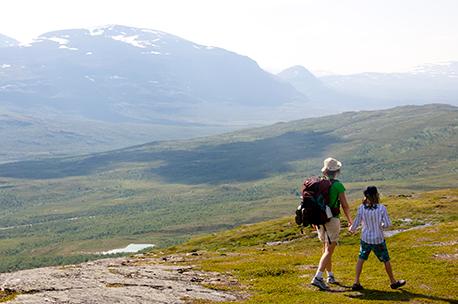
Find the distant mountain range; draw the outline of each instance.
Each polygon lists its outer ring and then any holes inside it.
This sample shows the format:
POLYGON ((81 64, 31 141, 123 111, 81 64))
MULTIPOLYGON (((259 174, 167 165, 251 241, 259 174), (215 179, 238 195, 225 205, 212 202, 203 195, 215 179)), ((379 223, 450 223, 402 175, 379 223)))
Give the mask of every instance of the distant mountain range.
POLYGON ((367 98, 375 98, 384 100, 386 105, 412 104, 439 103, 445 103, 458 105, 458 61, 453 61, 440 64, 432 64, 420 66, 409 72, 401 73, 364 73, 345 76, 327 76, 319 78, 329 87, 339 92, 367 98))
POLYGON ((353 110, 372 109, 378 107, 374 103, 374 101, 368 104, 367 99, 349 95, 343 92, 340 92, 328 86, 320 79, 314 75, 303 66, 293 66, 281 72, 277 76, 294 86, 296 89, 309 97, 312 103, 320 106, 323 114, 330 114, 344 111, 353 110))
POLYGON ((458 62, 426 66, 409 73, 395 74, 368 73, 352 75, 316 77, 301 65, 290 68, 275 76, 260 68, 254 60, 220 48, 205 46, 159 31, 116 25, 96 28, 61 30, 41 35, 29 44, 22 44, 11 38, 0 34, 0 136, 5 139, 5 148, 0 148, 0 162, 64 154, 75 154, 108 150, 155 140, 178 139, 209 135, 239 128, 354 110, 380 109, 403 104, 420 104, 436 102, 458 105, 458 62))
POLYGON ((200 136, 302 116, 297 108, 307 103, 307 98, 287 83, 261 69, 252 59, 220 48, 205 46, 159 31, 115 25, 89 29, 75 29, 52 32, 41 35, 27 46, 5 36, 0 36, 0 89, 0 113, 3 117, 0 135, 7 140, 7 149, 0 149, 0 162, 48 155, 102 151, 157 140, 186 138, 200 136), (69 131, 75 134, 73 144, 67 135, 69 131), (24 125, 23 117, 34 123, 24 125))
POLYGON ((231 124, 235 121, 249 122, 272 120, 276 109, 286 104, 307 102, 307 98, 288 84, 261 69, 252 59, 220 48, 203 46, 167 33, 151 30, 115 25, 99 28, 62 30, 41 35, 29 45, 0 48, 0 101, 10 107, 39 111, 46 109, 53 112, 76 115, 86 118, 110 122, 141 122, 167 124, 199 123, 208 124, 231 124), (244 114, 247 110, 251 112, 249 117, 244 114))
POLYGON ((444 103, 458 105, 458 62, 447 62, 440 64, 431 64, 417 67, 410 72, 400 73, 365 73, 350 75, 331 75, 317 78, 305 68, 301 66, 296 66, 289 68, 278 74, 279 77, 290 83, 297 89, 308 96, 314 102, 325 102, 343 111, 359 109, 372 109, 411 104, 444 103))

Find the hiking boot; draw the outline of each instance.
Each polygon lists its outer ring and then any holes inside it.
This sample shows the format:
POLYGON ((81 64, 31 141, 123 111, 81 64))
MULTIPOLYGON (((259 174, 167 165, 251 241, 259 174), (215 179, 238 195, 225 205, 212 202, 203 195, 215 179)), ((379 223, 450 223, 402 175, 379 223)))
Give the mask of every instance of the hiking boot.
POLYGON ((334 276, 328 276, 327 279, 327 283, 330 284, 336 284, 337 282, 334 276))
POLYGON ((362 285, 358 283, 355 283, 353 284, 351 289, 354 291, 364 290, 362 289, 364 289, 362 285))
POLYGON ((406 281, 404 280, 399 280, 394 283, 390 284, 391 289, 396 289, 405 285, 406 283, 406 281))
POLYGON ((321 290, 328 290, 329 288, 325 283, 323 279, 321 278, 314 277, 312 281, 311 280, 311 284, 317 287, 321 290))

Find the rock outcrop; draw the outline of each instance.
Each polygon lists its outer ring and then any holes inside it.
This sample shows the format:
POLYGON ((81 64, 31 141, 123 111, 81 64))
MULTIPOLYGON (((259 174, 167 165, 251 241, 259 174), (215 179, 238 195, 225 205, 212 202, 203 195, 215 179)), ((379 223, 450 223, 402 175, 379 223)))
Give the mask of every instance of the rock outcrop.
POLYGON ((30 304, 53 303, 83 304, 144 303, 188 303, 193 299, 203 299, 215 301, 227 301, 236 300, 237 296, 233 294, 208 288, 204 285, 210 286, 215 282, 235 283, 232 279, 218 273, 209 273, 196 270, 189 266, 182 267, 174 265, 166 265, 153 258, 117 258, 115 259, 106 259, 75 265, 41 268, 0 274, 0 288, 7 293, 16 294, 15 298, 7 303, 14 304, 30 304))

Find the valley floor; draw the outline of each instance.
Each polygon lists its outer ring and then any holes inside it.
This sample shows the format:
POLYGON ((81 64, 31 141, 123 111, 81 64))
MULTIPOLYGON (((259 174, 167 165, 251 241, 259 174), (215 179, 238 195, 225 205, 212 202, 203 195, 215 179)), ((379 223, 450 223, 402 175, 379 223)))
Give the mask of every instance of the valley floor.
POLYGON ((399 290, 391 290, 382 264, 372 255, 365 264, 362 276, 362 283, 365 289, 361 291, 350 291, 359 247, 359 237, 342 230, 340 243, 333 258, 334 272, 340 284, 332 286, 331 292, 320 292, 309 284, 321 254, 321 245, 312 230, 307 228, 302 235, 291 217, 249 225, 243 225, 234 229, 195 238, 184 244, 162 250, 157 249, 143 255, 137 255, 127 259, 107 259, 79 265, 37 269, 11 273, 0 274, 1 287, 0 300, 12 303, 212 303, 276 303, 280 304, 313 303, 458 303, 458 189, 448 189, 412 195, 387 196, 383 202, 386 206, 398 233, 387 238, 395 276, 407 280, 407 285, 399 290))

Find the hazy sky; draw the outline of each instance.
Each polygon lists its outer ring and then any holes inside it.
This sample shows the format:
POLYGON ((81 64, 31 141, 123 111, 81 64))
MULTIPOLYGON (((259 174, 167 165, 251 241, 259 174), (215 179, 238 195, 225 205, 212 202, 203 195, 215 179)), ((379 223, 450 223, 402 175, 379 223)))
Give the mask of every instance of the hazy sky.
POLYGON ((117 24, 162 30, 201 44, 221 47, 253 58, 266 70, 276 72, 293 65, 302 65, 315 72, 324 71, 339 73, 351 73, 367 71, 402 71, 424 63, 458 60, 458 0, 148 0, 111 1, 85 0, 0 0, 0 33, 24 41, 53 30, 88 27, 110 24, 117 24))

